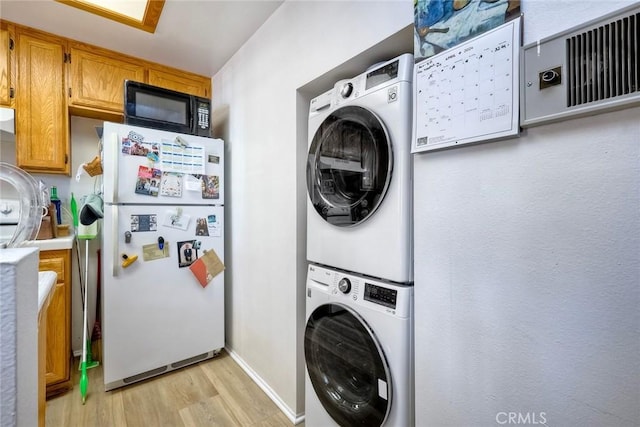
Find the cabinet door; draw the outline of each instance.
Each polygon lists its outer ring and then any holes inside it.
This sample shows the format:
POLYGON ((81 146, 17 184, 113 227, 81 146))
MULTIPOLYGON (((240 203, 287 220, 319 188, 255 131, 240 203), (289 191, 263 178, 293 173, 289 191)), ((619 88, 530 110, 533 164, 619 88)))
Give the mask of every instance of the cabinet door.
POLYGON ((176 70, 153 68, 149 68, 149 78, 148 83, 152 85, 205 98, 210 98, 211 86, 211 79, 176 70))
POLYGON ((70 364, 71 352, 70 345, 71 323, 71 291, 70 293, 71 261, 70 250, 40 251, 40 258, 39 271, 53 271, 57 273, 57 282, 52 292, 49 306, 47 311, 46 328, 46 374, 47 396, 70 388, 70 364))
POLYGON ((120 60, 110 52, 103 52, 97 49, 88 50, 72 44, 71 49, 71 105, 75 107, 84 107, 102 110, 106 110, 123 113, 124 109, 124 81, 128 79, 144 83, 145 71, 143 66, 132 62, 120 60))
POLYGON ((0 105, 12 107, 13 101, 11 94, 13 82, 13 74, 11 69, 13 60, 13 40, 7 24, 3 22, 0 25, 0 105))
POLYGON ((64 63, 65 43, 64 39, 17 28, 17 51, 18 61, 16 107, 16 160, 18 166, 30 172, 43 173, 54 173, 70 175, 70 160, 69 123, 65 93, 65 70, 64 63))

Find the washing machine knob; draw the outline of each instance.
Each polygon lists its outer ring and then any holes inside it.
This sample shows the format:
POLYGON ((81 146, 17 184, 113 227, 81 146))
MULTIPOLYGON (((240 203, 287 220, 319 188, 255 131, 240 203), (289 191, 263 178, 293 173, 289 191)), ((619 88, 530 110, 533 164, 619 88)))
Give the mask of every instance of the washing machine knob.
POLYGON ((348 98, 351 94, 353 91, 353 84, 351 83, 347 83, 342 86, 340 93, 343 98, 348 98))
POLYGON ((345 278, 344 278, 340 280, 338 284, 338 287, 341 292, 345 294, 349 293, 351 289, 351 284, 349 279, 345 278))

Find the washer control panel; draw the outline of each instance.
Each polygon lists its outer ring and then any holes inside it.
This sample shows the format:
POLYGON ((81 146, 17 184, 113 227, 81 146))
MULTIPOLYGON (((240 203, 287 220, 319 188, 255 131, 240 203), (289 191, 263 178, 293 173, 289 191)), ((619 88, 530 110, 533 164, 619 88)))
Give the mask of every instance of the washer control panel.
POLYGON ((344 294, 348 294, 351 290, 351 283, 349 279, 347 278, 342 278, 338 283, 338 289, 344 294))
POLYGON ((407 317, 411 315, 413 302, 413 286, 403 286, 373 278, 311 264, 308 269, 307 284, 307 293, 309 298, 313 292, 320 292, 327 298, 327 302, 332 301, 340 302, 352 306, 359 306, 398 317, 407 317))
POLYGON ((353 84, 349 82, 344 84, 343 83, 341 90, 340 89, 340 94, 342 97, 343 98, 348 98, 351 94, 353 91, 353 84))
POLYGON ((387 307, 395 309, 397 300, 397 290, 385 287, 380 286, 365 282, 364 299, 387 307))

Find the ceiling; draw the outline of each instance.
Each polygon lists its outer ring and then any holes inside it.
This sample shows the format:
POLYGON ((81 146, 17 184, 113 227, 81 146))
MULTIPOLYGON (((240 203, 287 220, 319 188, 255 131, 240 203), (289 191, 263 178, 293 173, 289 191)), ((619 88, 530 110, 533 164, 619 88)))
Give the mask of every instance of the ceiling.
POLYGON ((227 61, 254 33, 285 0, 166 0, 155 34, 151 34, 52 0, 0 0, 0 17, 5 20, 24 25, 147 60, 212 77, 227 61))

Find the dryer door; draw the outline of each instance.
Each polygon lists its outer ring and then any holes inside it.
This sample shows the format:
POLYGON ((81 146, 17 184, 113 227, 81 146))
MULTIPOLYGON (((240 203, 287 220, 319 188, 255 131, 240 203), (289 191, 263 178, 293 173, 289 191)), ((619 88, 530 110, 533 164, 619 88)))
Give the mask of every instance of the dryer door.
POLYGON ((337 109, 324 120, 314 135, 308 154, 307 173, 307 184, 309 197, 315 209, 326 222, 339 226, 353 226, 369 218, 380 205, 388 188, 392 170, 392 147, 388 134, 382 122, 373 112, 359 106, 348 106, 337 109))
POLYGON ((381 426, 387 418, 391 405, 392 392, 390 372, 385 356, 373 333, 362 317, 348 307, 338 304, 326 304, 317 308, 308 319, 305 333, 304 346, 307 371, 316 394, 325 409, 338 424, 344 426, 358 425, 367 426, 381 426))

